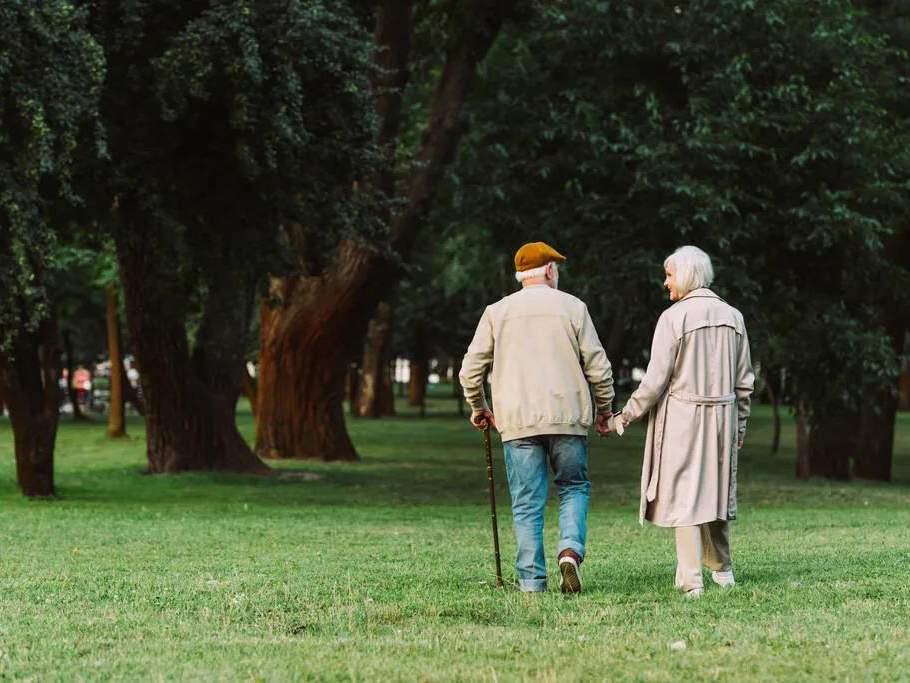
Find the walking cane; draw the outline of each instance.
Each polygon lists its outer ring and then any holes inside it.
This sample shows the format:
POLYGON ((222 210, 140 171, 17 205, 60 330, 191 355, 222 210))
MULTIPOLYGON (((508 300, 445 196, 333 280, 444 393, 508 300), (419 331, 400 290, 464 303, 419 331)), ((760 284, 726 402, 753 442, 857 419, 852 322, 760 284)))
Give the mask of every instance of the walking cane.
POLYGON ((487 469, 493 538, 496 573, 496 587, 503 587, 498 531, 498 526, 496 510, 492 463, 492 457, 489 421, 486 421, 484 428, 484 437, 486 453, 487 469))

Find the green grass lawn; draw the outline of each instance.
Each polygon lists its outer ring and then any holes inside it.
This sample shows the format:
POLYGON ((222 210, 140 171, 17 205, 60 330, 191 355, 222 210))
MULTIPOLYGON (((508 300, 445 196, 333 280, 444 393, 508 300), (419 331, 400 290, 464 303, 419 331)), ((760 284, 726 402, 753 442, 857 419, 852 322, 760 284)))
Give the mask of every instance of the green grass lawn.
MULTIPOLYGON (((701 601, 687 601, 672 588, 674 557, 672 531, 637 525, 637 496, 643 429, 591 443, 592 494, 584 595, 570 599, 559 594, 552 559, 556 538, 556 503, 552 493, 546 521, 552 586, 547 594, 528 595, 492 587, 493 569, 482 437, 454 414, 454 402, 437 398, 426 420, 409 413, 382 421, 351 420, 350 429, 364 459, 354 464, 281 463, 282 477, 261 478, 214 475, 147 476, 140 420, 131 419, 129 441, 106 441, 103 423, 75 424, 64 416, 57 445, 57 502, 28 502, 16 490, 9 422, 0 417, 0 680, 487 680, 491 681, 676 680, 910 680, 910 414, 900 416, 894 484, 805 482, 794 480, 794 429, 787 423, 781 454, 769 455, 770 413, 758 407, 740 464, 740 517, 730 532, 739 586, 726 593, 709 584, 701 601)), ((506 582, 514 581, 514 543, 500 450, 497 446, 498 500, 506 582)), ((248 411, 241 411, 241 429, 251 438, 253 427, 248 411)))

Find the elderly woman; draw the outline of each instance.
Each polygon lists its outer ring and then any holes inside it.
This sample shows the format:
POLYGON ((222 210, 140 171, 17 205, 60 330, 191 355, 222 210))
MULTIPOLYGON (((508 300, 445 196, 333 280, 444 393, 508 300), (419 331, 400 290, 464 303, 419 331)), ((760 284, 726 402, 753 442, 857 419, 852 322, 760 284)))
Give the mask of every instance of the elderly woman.
POLYGON ((741 313, 708 289, 713 280, 713 270, 709 255, 694 246, 682 246, 665 260, 666 282, 673 305, 663 312, 656 325, 647 373, 612 425, 620 433, 629 424, 649 414, 641 484, 640 523, 646 519, 656 525, 675 528, 677 556, 676 585, 690 597, 698 597, 703 591, 702 563, 710 570, 714 581, 725 588, 734 584, 727 523, 736 517, 736 490, 737 456, 744 439, 754 381, 746 330, 741 313))

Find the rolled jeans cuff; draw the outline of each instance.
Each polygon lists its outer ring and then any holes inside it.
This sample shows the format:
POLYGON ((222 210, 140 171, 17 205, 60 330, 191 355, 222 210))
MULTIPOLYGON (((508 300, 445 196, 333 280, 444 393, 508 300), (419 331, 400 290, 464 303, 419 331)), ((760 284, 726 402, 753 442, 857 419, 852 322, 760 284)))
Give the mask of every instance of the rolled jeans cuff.
POLYGON ((519 587, 522 592, 542 592, 547 590, 547 579, 519 579, 519 587))
POLYGON ((557 547, 557 558, 565 550, 571 550, 577 554, 583 562, 585 555, 585 547, 581 544, 577 542, 569 540, 561 540, 557 547))

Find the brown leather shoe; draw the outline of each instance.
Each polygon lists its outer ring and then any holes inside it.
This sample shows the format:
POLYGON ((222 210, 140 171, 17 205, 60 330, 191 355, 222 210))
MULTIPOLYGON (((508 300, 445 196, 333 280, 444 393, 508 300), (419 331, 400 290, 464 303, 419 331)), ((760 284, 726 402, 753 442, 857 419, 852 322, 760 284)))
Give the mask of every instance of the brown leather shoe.
POLYGON ((582 582, 580 568, 580 559, 574 551, 566 550, 561 553, 558 559, 560 571, 560 590, 564 593, 580 593, 582 590, 582 582))

